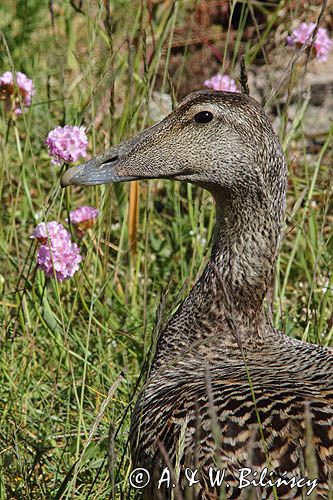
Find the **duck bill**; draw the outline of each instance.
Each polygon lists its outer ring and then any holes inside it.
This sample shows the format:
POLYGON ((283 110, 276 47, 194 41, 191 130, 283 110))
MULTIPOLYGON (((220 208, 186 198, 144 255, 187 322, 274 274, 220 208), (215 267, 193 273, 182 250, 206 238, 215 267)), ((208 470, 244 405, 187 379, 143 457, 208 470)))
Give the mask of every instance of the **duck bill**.
POLYGON ((158 178, 190 181, 189 176, 193 171, 192 166, 188 164, 186 149, 182 143, 177 141, 169 131, 175 119, 171 116, 166 118, 161 122, 147 129, 133 137, 124 141, 102 154, 80 165, 72 167, 64 173, 61 179, 61 186, 66 187, 72 185, 85 186, 141 180, 154 179, 158 178))
MULTIPOLYGON (((61 186, 66 187, 70 185, 79 185, 92 186, 102 184, 114 183, 145 179, 154 177, 144 164, 145 152, 152 141, 152 137, 162 128, 160 124, 156 124, 133 137, 124 141, 108 150, 104 153, 80 165, 71 168, 64 173, 61 179, 61 186)), ((149 158, 149 151, 147 155, 149 158)))
POLYGON ((125 174, 119 172, 120 162, 118 157, 112 154, 106 155, 104 154, 90 160, 80 165, 70 168, 62 175, 61 182, 61 187, 66 187, 72 185, 80 185, 93 186, 95 185, 139 180, 139 177, 125 174), (106 158, 107 155, 110 159, 106 158))

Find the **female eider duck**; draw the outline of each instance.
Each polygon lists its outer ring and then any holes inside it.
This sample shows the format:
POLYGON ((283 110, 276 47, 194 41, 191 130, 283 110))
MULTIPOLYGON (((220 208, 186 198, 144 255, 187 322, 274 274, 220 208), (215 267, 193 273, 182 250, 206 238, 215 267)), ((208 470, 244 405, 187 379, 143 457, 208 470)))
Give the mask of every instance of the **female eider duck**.
POLYGON ((331 349, 294 340, 274 328, 264 312, 263 302, 272 279, 285 209, 287 170, 285 158, 279 141, 259 104, 248 96, 237 93, 204 90, 189 94, 170 115, 157 124, 84 164, 69 169, 62 177, 62 185, 93 185, 147 179, 170 179, 192 183, 209 190, 216 202, 216 223, 210 259, 200 279, 160 333, 152 367, 135 407, 131 429, 131 445, 134 468, 144 468, 150 473, 150 482, 143 490, 143 497, 150 500, 167 499, 273 498, 286 499, 317 498, 329 498, 333 476, 333 353, 331 349))

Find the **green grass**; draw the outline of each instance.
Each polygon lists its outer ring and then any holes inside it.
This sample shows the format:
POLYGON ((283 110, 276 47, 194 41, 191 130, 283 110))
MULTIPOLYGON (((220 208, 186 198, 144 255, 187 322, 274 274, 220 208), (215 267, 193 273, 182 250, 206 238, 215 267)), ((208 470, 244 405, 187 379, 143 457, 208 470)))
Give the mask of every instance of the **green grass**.
MULTIPOLYGON (((209 194, 193 187, 165 181, 141 183, 137 254, 129 250, 128 227, 128 185, 60 190, 60 169, 50 165, 44 142, 47 132, 58 125, 84 124, 88 129, 91 156, 150 125, 148 105, 153 90, 168 92, 177 100, 179 89, 186 88, 188 62, 194 51, 189 39, 197 33, 194 27, 196 2, 162 2, 154 4, 119 0, 112 2, 111 15, 107 17, 104 3, 90 0, 82 3, 82 13, 66 1, 52 2, 52 13, 47 2, 36 0, 17 0, 3 3, 0 12, 1 46, 1 73, 7 70, 22 71, 35 81, 36 95, 30 110, 15 122, 0 108, 1 173, 0 282, 1 339, 0 378, 0 499, 129 498, 128 479, 131 465, 127 441, 133 399, 157 321, 165 320, 193 284, 207 259, 214 218, 214 207, 209 194), (65 222, 68 211, 84 204, 98 206, 101 211, 97 224, 79 242, 85 257, 81 268, 72 279, 62 283, 46 280, 35 264, 35 244, 28 238, 37 222, 55 220, 65 222), (185 23, 181 64, 168 71, 177 55, 172 47, 185 23)), ((300 101, 299 116, 285 132, 286 111, 279 109, 281 139, 285 146, 290 169, 286 232, 277 266, 274 300, 274 323, 291 337, 333 346, 332 288, 333 220, 332 200, 332 129, 313 147, 303 131, 304 104, 300 101)), ((237 78, 239 55, 245 53, 247 61, 264 67, 272 46, 281 8, 286 31, 300 14, 285 7, 267 2, 233 2, 230 9, 239 9, 239 28, 225 27, 221 50, 225 70, 237 78), (267 17, 263 26, 248 15, 253 5, 267 17), (244 31, 247 25, 253 25, 258 34, 249 39, 244 31)), ((202 87, 203 79, 214 72, 208 66, 202 68, 202 80, 188 81, 189 89, 202 87)), ((286 66, 293 54, 282 43, 273 50, 287 53, 286 66)), ((295 87, 301 70, 296 63, 290 80, 295 87)), ((211 51, 211 64, 217 64, 211 51)))

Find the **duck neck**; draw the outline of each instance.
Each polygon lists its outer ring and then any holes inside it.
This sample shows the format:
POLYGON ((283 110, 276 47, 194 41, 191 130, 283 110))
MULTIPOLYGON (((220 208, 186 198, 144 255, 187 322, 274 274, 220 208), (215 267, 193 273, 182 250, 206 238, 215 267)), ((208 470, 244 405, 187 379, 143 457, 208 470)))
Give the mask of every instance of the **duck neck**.
POLYGON ((221 299, 225 311, 239 319, 243 323, 253 324, 254 318, 263 319, 263 303, 268 287, 272 284, 274 265, 279 244, 284 208, 284 192, 280 192, 280 200, 274 199, 273 203, 266 191, 257 189, 251 192, 245 193, 232 192, 215 195, 216 205, 216 223, 211 256, 206 271, 206 276, 211 283, 213 282, 217 294, 221 299))
POLYGON ((175 314, 161 332, 151 374, 156 373, 161 366, 169 366, 165 361, 173 359, 177 362, 180 352, 198 352, 201 345, 206 356, 208 344, 214 352, 222 346, 233 345, 237 341, 264 337, 267 333, 267 322, 264 315, 263 304, 268 288, 272 283, 274 265, 278 249, 285 207, 286 179, 287 171, 282 152, 277 163, 278 154, 273 157, 275 161, 268 165, 261 180, 251 184, 256 186, 250 191, 250 182, 245 183, 237 190, 215 189, 210 186, 203 186, 210 190, 216 201, 216 220, 211 257, 202 275, 175 314))
POLYGON ((243 191, 241 197, 234 193, 213 194, 217 205, 216 222, 211 256, 202 275, 175 314, 161 332, 151 374, 158 373, 160 368, 170 366, 167 362, 173 359, 175 363, 182 359, 181 352, 197 354, 202 349, 206 356, 208 347, 215 351, 223 346, 222 350, 237 343, 262 338, 266 335, 267 322, 263 308, 263 302, 268 288, 272 281, 273 270, 279 242, 281 226, 284 209, 284 191, 279 199, 272 203, 256 192, 245 196, 243 191))

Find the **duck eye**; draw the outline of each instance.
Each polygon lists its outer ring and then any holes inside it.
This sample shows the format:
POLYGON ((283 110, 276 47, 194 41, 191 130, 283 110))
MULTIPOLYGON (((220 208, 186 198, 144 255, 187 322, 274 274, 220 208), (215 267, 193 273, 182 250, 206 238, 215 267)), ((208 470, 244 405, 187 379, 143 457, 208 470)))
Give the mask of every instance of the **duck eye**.
POLYGON ((213 118, 213 114, 209 111, 203 111, 194 115, 194 119, 196 123, 206 123, 210 122, 213 118))

